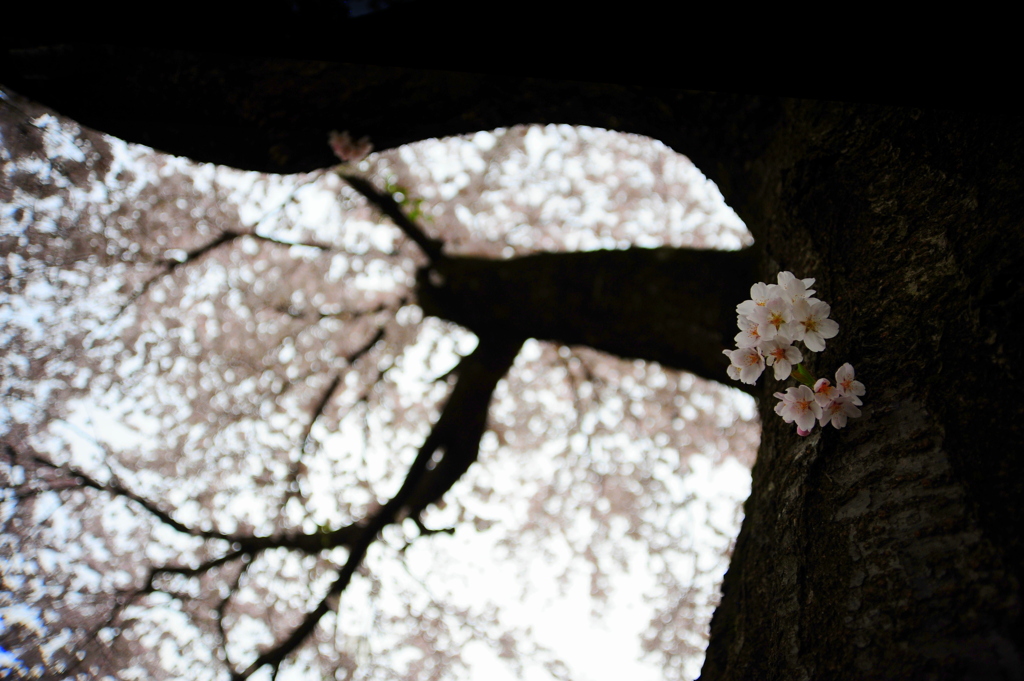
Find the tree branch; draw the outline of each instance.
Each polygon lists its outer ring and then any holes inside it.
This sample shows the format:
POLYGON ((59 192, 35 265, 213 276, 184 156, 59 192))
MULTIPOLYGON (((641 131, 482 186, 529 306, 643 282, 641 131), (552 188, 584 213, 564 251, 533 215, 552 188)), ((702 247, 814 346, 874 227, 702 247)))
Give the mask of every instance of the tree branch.
MULTIPOLYGON (((193 536, 209 539, 217 539, 233 542, 237 541, 241 538, 211 530, 201 530, 190 527, 178 521, 154 503, 129 489, 116 480, 110 483, 103 483, 83 471, 71 466, 57 464, 34 452, 27 457, 33 462, 56 472, 62 472, 67 474, 78 481, 78 486, 92 489, 128 499, 136 503, 160 521, 179 532, 193 536)), ((11 444, 4 444, 8 454, 12 460, 16 460, 18 453, 11 444)))
MULTIPOLYGON (((36 464, 54 471, 65 473, 77 481, 77 487, 83 487, 131 500, 163 523, 181 533, 200 538, 225 541, 238 547, 221 559, 238 554, 254 555, 269 548, 288 548, 302 551, 309 554, 315 554, 325 549, 348 545, 357 539, 362 533, 362 528, 355 524, 331 532, 327 540, 322 533, 305 533, 301 532, 283 533, 265 537, 250 535, 228 534, 214 530, 203 530, 191 527, 179 521, 152 501, 131 490, 118 481, 103 483, 83 471, 71 466, 57 464, 34 452, 25 456, 36 464)), ((20 456, 13 446, 5 443, 4 447, 11 460, 15 461, 20 456)), ((68 487, 52 488, 58 492, 72 488, 68 487)), ((17 492, 22 496, 29 496, 25 493, 17 492)))
POLYGON ((252 557, 256 554, 242 549, 237 549, 216 558, 205 561, 196 567, 178 566, 164 566, 152 568, 146 584, 152 589, 156 577, 165 574, 177 574, 187 577, 191 577, 203 574, 215 568, 235 560, 239 560, 248 557, 252 557))
POLYGON ((458 379, 442 413, 419 454, 423 462, 423 476, 412 485, 404 502, 404 514, 416 518, 429 505, 437 502, 477 459, 480 439, 485 431, 490 401, 496 384, 507 373, 520 349, 523 341, 520 337, 481 337, 477 348, 460 362, 456 370, 458 379), (431 466, 435 453, 441 451, 442 458, 431 466))
MULTIPOLYGON (((755 250, 727 251, 664 248, 568 253, 544 253, 506 260, 454 256, 418 271, 416 295, 424 312, 465 326, 481 337, 529 337, 571 345, 584 345, 625 358, 637 358, 688 371, 708 379, 725 383, 729 361, 722 351, 733 346, 736 332, 736 305, 746 298, 757 277, 755 250)), ((728 385, 751 392, 748 386, 730 380, 728 385)))
POLYGON ((392 220, 395 224, 404 234, 418 245, 431 262, 435 262, 443 257, 442 252, 443 242, 427 236, 422 229, 405 215, 399 206, 390 195, 377 191, 370 182, 354 174, 339 172, 339 176, 392 220))
POLYGON ((161 259, 157 263, 163 266, 163 271, 147 279, 139 289, 131 295, 114 316, 114 320, 119 318, 121 314, 139 298, 143 296, 155 282, 164 277, 171 276, 179 267, 196 262, 221 246, 230 243, 239 238, 247 236, 273 244, 285 246, 303 246, 320 250, 331 250, 330 246, 315 242, 309 243, 299 243, 287 242, 250 232, 239 232, 231 230, 226 230, 212 240, 186 253, 183 259, 161 259))
POLYGON ((233 674, 233 679, 243 681, 264 666, 279 667, 283 660, 303 643, 328 611, 337 608, 337 602, 363 560, 368 549, 384 527, 407 517, 417 518, 424 508, 440 499, 476 459, 480 440, 486 426, 487 413, 494 388, 513 362, 523 341, 503 338, 482 338, 476 350, 459 363, 457 382, 436 424, 420 449, 398 493, 368 520, 325 535, 322 548, 340 545, 338 533, 360 533, 349 545, 349 556, 325 597, 287 637, 262 654, 244 670, 233 674), (443 456, 435 466, 431 465, 436 451, 444 451, 443 456))

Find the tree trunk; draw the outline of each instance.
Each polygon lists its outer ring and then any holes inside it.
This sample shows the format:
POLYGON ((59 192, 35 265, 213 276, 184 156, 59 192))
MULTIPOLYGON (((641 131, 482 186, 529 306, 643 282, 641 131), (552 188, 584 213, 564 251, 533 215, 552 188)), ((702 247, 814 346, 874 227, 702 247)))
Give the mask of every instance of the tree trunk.
POLYGON ((816 278, 817 295, 829 302, 842 330, 824 353, 811 359, 812 374, 829 377, 842 362, 850 361, 868 388, 864 415, 844 430, 825 429, 802 439, 772 412, 772 381, 767 381, 761 406, 763 433, 746 515, 714 621, 702 679, 1016 679, 1022 675, 1022 635, 1020 621, 1022 475, 1019 448, 1023 401, 1012 388, 1023 369, 1017 316, 1024 307, 1019 266, 1024 260, 1022 125, 1016 120, 969 118, 951 113, 787 102, 785 119, 767 153, 753 162, 761 169, 754 220, 764 249, 763 272, 766 277, 781 269, 816 278))
MULTIPOLYGON (((728 307, 758 278, 765 282, 782 269, 810 278, 842 329, 825 352, 809 359, 812 374, 831 377, 842 363, 851 362, 868 389, 863 415, 843 430, 817 430, 804 439, 774 414, 772 393, 782 388, 766 374, 759 384, 763 437, 744 523, 715 617, 702 679, 1021 679, 1024 638, 1019 615, 1024 551, 1020 536, 1024 472, 1019 447, 1024 401, 1015 389, 1024 372, 1018 317, 1024 305, 1020 266, 1024 259, 1024 126, 1016 119, 948 112, 683 93, 674 90, 461 75, 450 92, 439 74, 404 74, 319 64, 302 65, 262 62, 265 88, 252 99, 218 101, 217 87, 235 88, 198 67, 183 70, 179 54, 170 71, 209 108, 200 121, 252 123, 248 158, 241 140, 187 127, 142 137, 134 114, 109 127, 83 114, 83 121, 174 152, 264 170, 305 170, 330 163, 323 134, 333 126, 372 136, 382 146, 519 122, 590 124, 650 135, 687 154, 715 181, 755 235, 754 265, 711 267, 691 271, 653 268, 657 251, 592 256, 554 255, 504 264, 451 260, 421 277, 420 293, 426 310, 476 328, 508 329, 516 294, 532 302, 521 331, 714 374, 714 351, 730 345, 723 323, 728 307), (695 324, 658 323, 666 306, 702 310, 695 324), (559 317, 557 301, 573 301, 594 313, 559 317)), ((121 76, 93 69, 108 87, 121 76)), ((185 115, 191 97, 182 97, 177 115, 185 115)))

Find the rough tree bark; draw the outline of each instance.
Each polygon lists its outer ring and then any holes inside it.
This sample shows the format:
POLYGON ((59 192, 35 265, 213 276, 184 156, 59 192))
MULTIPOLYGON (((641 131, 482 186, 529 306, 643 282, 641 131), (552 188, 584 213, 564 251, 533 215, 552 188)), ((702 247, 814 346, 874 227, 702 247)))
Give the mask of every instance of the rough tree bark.
POLYGON ((1021 306, 1023 138, 1020 121, 942 113, 787 101, 785 121, 765 154, 755 161, 760 170, 759 203, 745 203, 763 249, 763 272, 786 269, 817 276, 816 288, 834 300, 833 316, 844 325, 839 341, 812 366, 823 376, 847 358, 872 386, 865 417, 846 431, 823 431, 799 439, 762 403, 763 435, 744 523, 716 617, 704 672, 705 678, 1021 678, 1022 669, 1019 586, 1022 574, 1020 443, 1022 399, 998 386, 1021 377, 1022 346, 1013 321, 1021 306))
MULTIPOLYGON (((746 516, 714 620, 703 679, 1019 679, 1024 675, 1024 635, 1019 614, 1024 548, 1020 537, 1024 484, 1020 447, 1024 402, 1015 383, 1024 377, 1024 357, 1017 318, 1024 307, 1024 126, 1019 119, 998 115, 730 95, 709 95, 643 86, 427 72, 327 63, 107 47, 66 47, 8 51, 6 83, 94 127, 174 153, 265 171, 299 171, 330 164, 324 136, 333 127, 371 136, 379 147, 515 123, 555 122, 593 125, 652 136, 687 155, 716 182, 756 237, 750 253, 719 255, 661 251, 539 256, 505 263, 443 258, 421 277, 418 294, 427 312, 458 322, 489 338, 537 336, 658 361, 725 381, 723 350, 733 333, 731 309, 753 282, 785 269, 812 278, 843 331, 809 367, 822 377, 849 360, 868 389, 863 417, 841 431, 829 429, 801 438, 772 413, 774 380, 759 382, 763 435, 746 516), (107 96, 86 101, 68 80, 82 77, 107 96), (148 85, 123 97, 117 87, 144 80, 148 85)), ((509 361, 505 342, 482 374, 509 361)), ((415 506, 430 502, 420 488, 415 506)))

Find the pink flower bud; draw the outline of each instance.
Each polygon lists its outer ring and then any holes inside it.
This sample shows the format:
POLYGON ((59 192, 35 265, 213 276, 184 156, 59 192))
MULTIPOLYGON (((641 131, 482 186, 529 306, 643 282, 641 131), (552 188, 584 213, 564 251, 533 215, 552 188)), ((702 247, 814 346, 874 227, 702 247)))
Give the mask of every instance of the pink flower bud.
POLYGON ((360 161, 368 155, 372 150, 373 146, 370 142, 368 137, 362 137, 358 141, 354 142, 347 131, 342 132, 332 131, 329 136, 329 143, 334 154, 343 162, 356 162, 360 161))

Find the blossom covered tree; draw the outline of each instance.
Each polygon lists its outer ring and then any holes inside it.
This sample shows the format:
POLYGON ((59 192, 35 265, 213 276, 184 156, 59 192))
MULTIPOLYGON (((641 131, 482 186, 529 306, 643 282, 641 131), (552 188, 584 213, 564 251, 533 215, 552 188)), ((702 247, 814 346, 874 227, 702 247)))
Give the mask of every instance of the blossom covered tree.
MULTIPOLYGON (((1020 528, 1024 495, 1019 449, 1024 401, 1009 389, 1024 368, 1024 348, 1017 330, 1022 294, 1018 265, 1024 260, 1024 127, 1015 112, 961 104, 945 109, 792 99, 777 96, 697 93, 674 80, 651 82, 563 81, 514 72, 489 75, 357 66, 292 45, 275 56, 61 46, 9 52, 35 95, 88 124, 191 157, 255 170, 308 171, 332 163, 322 132, 335 128, 370 137, 382 150, 425 137, 468 133, 525 122, 573 123, 647 135, 690 157, 719 187, 755 237, 753 247, 728 254, 668 249, 543 254, 508 260, 454 257, 420 271, 416 293, 425 313, 469 327, 479 338, 543 338, 668 365, 721 381, 729 363, 724 354, 735 334, 735 309, 755 283, 784 270, 814 280, 844 328, 808 366, 814 377, 848 361, 871 392, 860 417, 841 430, 823 427, 803 439, 772 410, 772 376, 750 391, 761 398, 762 436, 743 524, 714 618, 702 678, 1018 678, 1024 653, 1019 610, 1024 557, 1020 528), (71 55, 88 78, 70 78, 61 67, 71 55), (125 78, 142 85, 128 99, 116 96, 125 78), (104 98, 75 96, 82 91, 108 93, 104 98), (206 104, 199 116, 190 109, 196 100, 206 104)), ((509 353, 501 343, 481 352, 497 363, 509 353)))
MULTIPOLYGON (((109 140, 7 92, 4 97, 6 317, 4 444, 3 668, 18 675, 220 678, 281 671, 281 678, 448 678, 469 662, 468 644, 484 644, 515 667, 540 666, 557 679, 574 676, 537 637, 506 623, 499 606, 452 587, 468 575, 447 533, 485 532, 525 571, 535 555, 561 566, 563 580, 585 578, 600 610, 616 575, 644 555, 651 568, 653 606, 643 646, 670 677, 695 673, 737 511, 735 499, 714 499, 676 481, 693 458, 749 462, 757 433, 750 412, 740 421, 728 390, 654 364, 621 360, 577 346, 517 342, 493 370, 470 333, 422 315, 411 288, 426 253, 332 172, 283 179, 202 167, 109 140), (375 524, 407 478, 418 482, 379 541, 375 524), (419 478, 409 472, 432 439, 443 441, 443 457, 429 457, 419 478), (330 597, 331 580, 348 568, 351 580, 330 597)), ((686 160, 651 142, 591 129, 509 129, 380 155, 349 180, 384 202, 387 182, 407 177, 422 199, 405 207, 452 254, 497 257, 631 243, 737 248, 748 237, 739 222, 700 187, 704 181, 686 160)), ((363 156, 367 147, 338 134, 331 139, 338 154, 363 156)))

